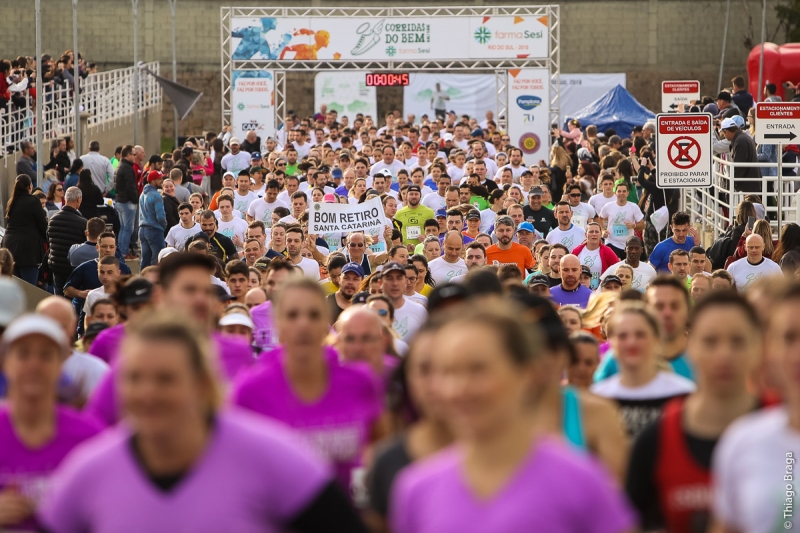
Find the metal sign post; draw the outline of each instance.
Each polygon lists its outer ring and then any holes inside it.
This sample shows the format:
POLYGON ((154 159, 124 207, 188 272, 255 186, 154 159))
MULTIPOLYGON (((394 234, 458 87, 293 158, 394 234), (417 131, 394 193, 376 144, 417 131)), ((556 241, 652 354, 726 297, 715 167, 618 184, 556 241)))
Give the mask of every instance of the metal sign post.
POLYGON ((80 87, 81 85, 79 72, 78 45, 78 9, 77 11, 78 0, 72 0, 73 28, 73 70, 74 84, 73 88, 74 104, 74 110, 75 132, 74 140, 76 153, 79 157, 83 153, 80 117, 80 87))
POLYGON ((37 67, 35 84, 36 86, 35 119, 37 163, 36 165, 37 181, 37 185, 43 184, 43 169, 45 156, 42 150, 43 144, 43 114, 42 110, 43 100, 43 90, 42 77, 44 73, 42 58, 42 46, 41 23, 41 0, 35 0, 35 17, 36 63, 37 67))

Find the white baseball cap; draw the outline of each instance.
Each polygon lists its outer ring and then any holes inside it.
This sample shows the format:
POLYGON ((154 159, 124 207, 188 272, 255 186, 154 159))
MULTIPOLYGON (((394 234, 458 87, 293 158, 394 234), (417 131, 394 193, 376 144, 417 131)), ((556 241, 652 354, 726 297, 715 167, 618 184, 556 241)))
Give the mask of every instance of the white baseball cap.
POLYGON ((731 118, 725 118, 722 122, 720 126, 721 129, 726 129, 736 127, 734 128, 738 128, 738 127, 735 121, 731 118))
POLYGON ((36 334, 45 336, 55 343, 65 352, 69 352, 69 344, 62 328, 56 321, 49 317, 38 314, 25 314, 13 321, 5 330, 0 345, 0 351, 4 353, 11 344, 16 341, 25 337, 36 334))
POLYGON ((220 318, 218 325, 221 327, 226 326, 239 325, 254 329, 254 325, 250 317, 242 313, 236 312, 232 312, 227 314, 220 318))
POLYGON ((173 253, 177 253, 178 251, 176 248, 172 247, 165 247, 159 252, 158 257, 158 262, 160 262, 166 257, 172 254, 173 253))
POLYGON ((24 312, 26 307, 26 297, 19 283, 11 277, 0 276, 0 327, 7 327, 13 320, 24 312))
POLYGON ((442 135, 442 139, 446 142, 447 141, 452 141, 454 138, 452 134, 448 132, 442 135))
POLYGON ((241 144, 238 138, 234 137, 231 137, 229 141, 229 145, 239 145, 241 144))

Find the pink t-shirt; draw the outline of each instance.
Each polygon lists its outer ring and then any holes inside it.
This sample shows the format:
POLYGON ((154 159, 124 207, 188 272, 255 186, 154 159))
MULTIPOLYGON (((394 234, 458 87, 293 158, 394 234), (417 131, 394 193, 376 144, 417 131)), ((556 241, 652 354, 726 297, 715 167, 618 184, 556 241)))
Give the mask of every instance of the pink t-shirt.
POLYGON ((383 410, 382 388, 367 366, 362 364, 340 365, 325 357, 329 373, 328 390, 314 403, 306 403, 296 397, 286 377, 284 359, 278 364, 259 365, 245 372, 235 384, 232 397, 233 403, 285 423, 300 432, 312 446, 335 465, 337 476, 343 487, 350 489, 352 482, 352 470, 361 465, 363 452, 369 442, 371 429, 383 410))
POLYGON ((89 353, 96 356, 109 364, 116 358, 118 348, 125 334, 124 323, 121 323, 100 332, 95 339, 90 348, 89 353))
MULTIPOLYGON (((119 420, 119 407, 116 395, 116 382, 117 364, 115 354, 112 358, 112 371, 106 374, 96 388, 84 409, 84 413, 106 426, 115 425, 119 420)), ((216 345, 220 370, 230 382, 242 371, 252 366, 255 360, 250 346, 238 339, 225 336, 215 332, 212 337, 216 345)), ((116 347, 113 352, 116 354, 116 347)))
POLYGON ((267 301, 252 308, 250 312, 254 327, 253 333, 254 341, 254 345, 262 351, 270 351, 278 345, 278 337, 272 314, 271 302, 267 301))
POLYGON ((309 505, 333 477, 329 467, 295 436, 278 424, 244 413, 230 410, 218 414, 211 437, 199 460, 185 477, 169 491, 163 491, 153 484, 134 455, 128 430, 122 425, 76 450, 57 472, 40 513, 41 522, 53 533, 168 533, 181 532, 204 533, 234 532, 241 533, 277 533, 309 505))
MULTIPOLYGON (((23 495, 31 499, 38 504, 42 498, 51 478, 51 474, 72 449, 79 444, 95 435, 103 429, 99 425, 67 407, 57 407, 55 434, 52 440, 37 449, 31 449, 21 442, 15 433, 7 406, 1 406, 0 411, 0 491, 11 485, 23 495)), ((38 525, 32 518, 9 529, 36 530, 38 525)))
POLYGON ((582 533, 619 533, 636 527, 636 518, 624 496, 607 473, 593 460, 568 449, 558 442, 545 440, 538 444, 503 488, 489 499, 478 499, 465 482, 462 451, 456 447, 452 447, 430 458, 414 464, 401 471, 392 491, 391 520, 394 533, 484 533, 513 532, 582 533))

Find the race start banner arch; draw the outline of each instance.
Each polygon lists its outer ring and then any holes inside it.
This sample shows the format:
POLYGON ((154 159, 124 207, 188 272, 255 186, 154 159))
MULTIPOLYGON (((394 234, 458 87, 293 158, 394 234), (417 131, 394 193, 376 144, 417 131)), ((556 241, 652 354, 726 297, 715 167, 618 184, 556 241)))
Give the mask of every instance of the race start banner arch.
MULTIPOLYGON (((221 49, 223 125, 232 124, 242 103, 239 99, 244 92, 234 90, 234 72, 262 71, 272 73, 275 106, 270 106, 276 130, 285 117, 286 107, 285 71, 317 71, 405 72, 469 70, 494 73, 497 79, 496 94, 499 127, 506 127, 514 139, 529 139, 526 145, 536 161, 549 151, 549 124, 558 122, 560 79, 560 8, 556 5, 536 6, 500 6, 353 8, 221 7, 221 49), (520 75, 545 82, 538 95, 525 88, 512 99, 506 86, 520 75), (540 108, 532 122, 533 111, 516 105, 519 96, 529 108, 538 97, 540 108), (528 114, 528 121, 517 120, 516 114, 528 114)), ((239 121, 236 126, 243 128, 255 122, 239 121)), ((258 117, 269 116, 262 110, 258 117)))

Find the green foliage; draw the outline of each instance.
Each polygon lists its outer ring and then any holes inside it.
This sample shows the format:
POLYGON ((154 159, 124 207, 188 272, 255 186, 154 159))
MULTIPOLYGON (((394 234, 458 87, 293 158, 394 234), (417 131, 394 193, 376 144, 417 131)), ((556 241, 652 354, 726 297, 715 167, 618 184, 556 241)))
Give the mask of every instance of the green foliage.
POLYGON ((789 0, 785 3, 777 6, 775 8, 780 24, 785 29, 785 38, 786 42, 800 42, 800 0, 789 0))

